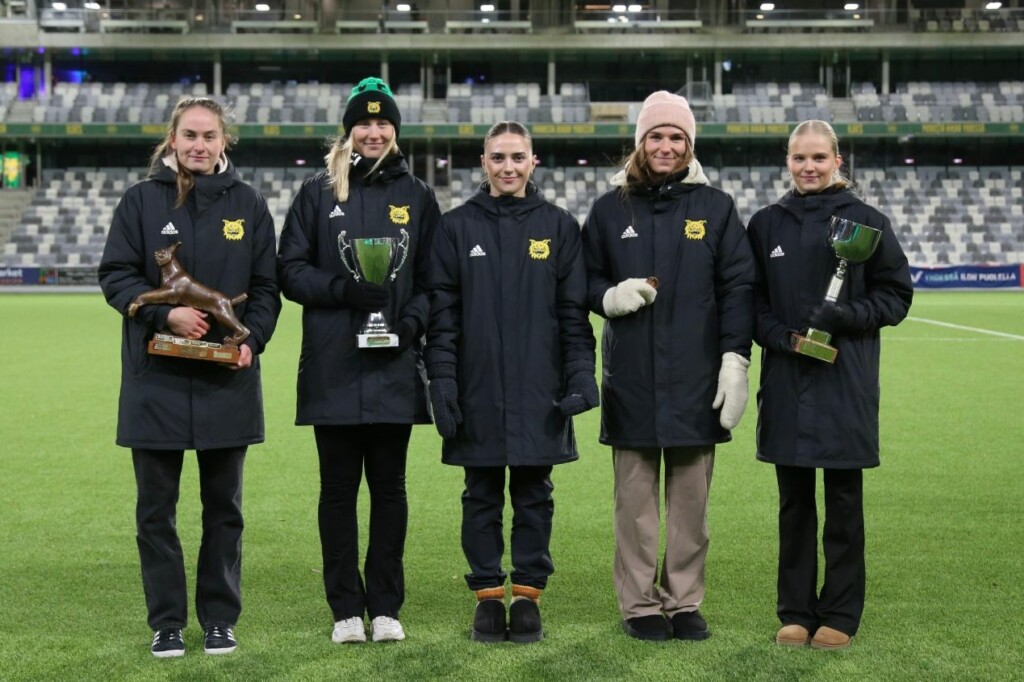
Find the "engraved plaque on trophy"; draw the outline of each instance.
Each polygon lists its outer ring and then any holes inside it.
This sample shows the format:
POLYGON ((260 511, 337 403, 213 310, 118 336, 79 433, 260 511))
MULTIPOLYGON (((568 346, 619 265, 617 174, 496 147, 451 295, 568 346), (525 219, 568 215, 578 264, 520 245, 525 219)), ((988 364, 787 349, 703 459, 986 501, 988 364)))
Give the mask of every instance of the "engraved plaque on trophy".
MULTIPOLYGON (((346 239, 346 231, 341 231, 337 239, 342 263, 356 281, 364 280, 382 286, 396 279, 408 256, 409 242, 409 233, 404 229, 400 229, 400 237, 382 237, 346 239)), ((358 348, 392 348, 398 346, 398 335, 393 333, 382 311, 375 311, 368 314, 368 318, 360 329, 357 338, 358 348)))
MULTIPOLYGON (((824 301, 836 303, 844 283, 849 263, 860 263, 866 261, 874 253, 882 234, 881 230, 845 219, 833 216, 830 223, 829 241, 835 254, 839 259, 839 263, 827 290, 824 301)), ((792 334, 793 349, 798 353, 830 363, 834 363, 839 350, 830 345, 831 333, 809 327, 805 335, 792 334)))

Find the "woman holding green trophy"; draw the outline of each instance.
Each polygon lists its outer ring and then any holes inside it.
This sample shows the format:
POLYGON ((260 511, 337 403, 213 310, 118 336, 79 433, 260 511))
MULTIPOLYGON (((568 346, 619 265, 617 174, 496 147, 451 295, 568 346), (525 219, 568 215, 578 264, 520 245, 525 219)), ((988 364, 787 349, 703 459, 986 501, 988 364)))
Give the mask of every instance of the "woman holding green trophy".
POLYGON ((793 188, 777 202, 756 212, 747 227, 759 273, 755 290, 756 340, 762 347, 761 384, 758 399, 757 458, 775 465, 780 497, 777 613, 782 625, 776 636, 777 644, 832 649, 847 648, 859 627, 865 599, 865 577, 862 469, 879 466, 879 385, 880 327, 898 324, 907 315, 913 295, 908 263, 886 216, 860 200, 840 171, 842 161, 835 132, 827 122, 810 120, 798 125, 789 138, 787 161, 793 188), (823 543, 825 566, 823 588, 817 593, 817 519, 815 491, 817 468, 823 469, 825 504, 823 543))
POLYGON ((320 464, 320 496, 318 510, 326 595, 335 623, 331 639, 337 643, 366 642, 364 615, 368 615, 373 642, 404 640, 405 632, 398 619, 404 599, 403 557, 408 513, 405 484, 406 459, 412 424, 430 423, 420 340, 425 328, 429 306, 426 295, 427 245, 441 214, 432 190, 412 174, 397 144, 402 118, 389 86, 378 78, 365 78, 352 90, 342 119, 346 135, 334 141, 325 159, 327 168, 305 181, 290 207, 279 243, 278 271, 284 297, 303 305, 303 336, 298 379, 296 424, 313 426, 320 464), (370 536, 363 574, 359 571, 357 497, 364 470, 370 493, 370 536))

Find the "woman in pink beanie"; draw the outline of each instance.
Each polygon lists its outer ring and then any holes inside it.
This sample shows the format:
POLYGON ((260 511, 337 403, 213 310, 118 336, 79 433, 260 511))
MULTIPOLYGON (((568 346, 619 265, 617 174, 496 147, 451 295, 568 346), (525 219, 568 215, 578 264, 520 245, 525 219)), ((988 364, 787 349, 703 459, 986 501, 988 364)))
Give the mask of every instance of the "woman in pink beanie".
POLYGON ((601 442, 612 447, 615 484, 615 550, 614 578, 624 629, 630 636, 645 640, 704 640, 710 635, 699 609, 704 596, 704 563, 708 547, 707 506, 716 444, 728 441, 747 404, 747 379, 753 327, 752 288, 755 277, 751 250, 731 196, 710 186, 694 154, 695 118, 685 98, 660 90, 647 98, 637 120, 634 149, 611 182, 617 187, 595 200, 584 228, 589 306, 606 319, 603 337, 603 381, 601 442), (664 562, 659 571, 658 560, 660 521, 659 481, 664 460, 666 535, 664 562))

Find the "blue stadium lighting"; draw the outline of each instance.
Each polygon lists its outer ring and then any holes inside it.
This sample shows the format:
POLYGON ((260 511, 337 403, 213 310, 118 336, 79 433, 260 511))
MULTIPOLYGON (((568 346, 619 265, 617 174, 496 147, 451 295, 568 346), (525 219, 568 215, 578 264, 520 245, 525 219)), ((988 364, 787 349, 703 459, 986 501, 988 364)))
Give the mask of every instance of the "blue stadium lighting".
POLYGON ((71 55, 76 56, 80 56, 82 53, 81 49, 77 47, 75 47, 70 50, 71 55))

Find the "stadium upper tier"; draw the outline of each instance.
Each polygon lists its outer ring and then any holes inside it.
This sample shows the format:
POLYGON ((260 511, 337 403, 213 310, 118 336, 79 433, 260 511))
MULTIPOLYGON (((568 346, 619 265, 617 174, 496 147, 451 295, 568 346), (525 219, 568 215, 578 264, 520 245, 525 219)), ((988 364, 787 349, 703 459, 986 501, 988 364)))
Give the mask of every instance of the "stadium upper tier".
MULTIPOLYGON (((1009 167, 903 167, 859 169, 857 179, 862 196, 888 214, 912 264, 926 266, 949 264, 1024 263, 1024 171, 1009 167)), ((45 170, 42 183, 0 253, 0 265, 91 266, 98 264, 114 209, 125 189, 145 175, 142 169, 109 168, 45 170)), ((580 167, 554 168, 539 167, 533 177, 546 198, 574 214, 582 224, 594 198, 609 190, 613 168, 580 167)), ((788 180, 781 168, 704 167, 710 182, 734 196, 741 218, 746 222, 757 209, 775 200, 787 190, 788 180)), ((282 228, 290 202, 311 169, 293 168, 240 168, 241 175, 264 193, 278 230, 282 228)), ((459 205, 475 191, 483 179, 481 169, 451 168, 449 185, 436 188, 444 209, 459 205)))
MULTIPOLYGON (((1024 81, 1004 81, 996 83, 955 82, 911 82, 897 84, 893 94, 879 94, 873 83, 854 84, 851 100, 831 99, 821 85, 801 83, 761 83, 735 86, 732 93, 692 101, 700 123, 793 123, 812 118, 833 121, 941 122, 956 121, 1024 123, 1024 81)), ((559 85, 558 94, 545 95, 538 83, 474 84, 448 84, 445 100, 425 99, 421 85, 396 86, 396 98, 405 123, 462 123, 487 124, 506 119, 537 123, 635 122, 640 102, 591 102, 586 84, 565 82, 559 85)), ((114 83, 56 83, 51 91, 29 100, 18 99, 15 83, 0 84, 0 123, 55 123, 160 124, 166 121, 180 95, 209 95, 207 84, 114 83)), ((219 99, 233 106, 239 124, 339 124, 352 83, 273 83, 229 84, 219 99)))

